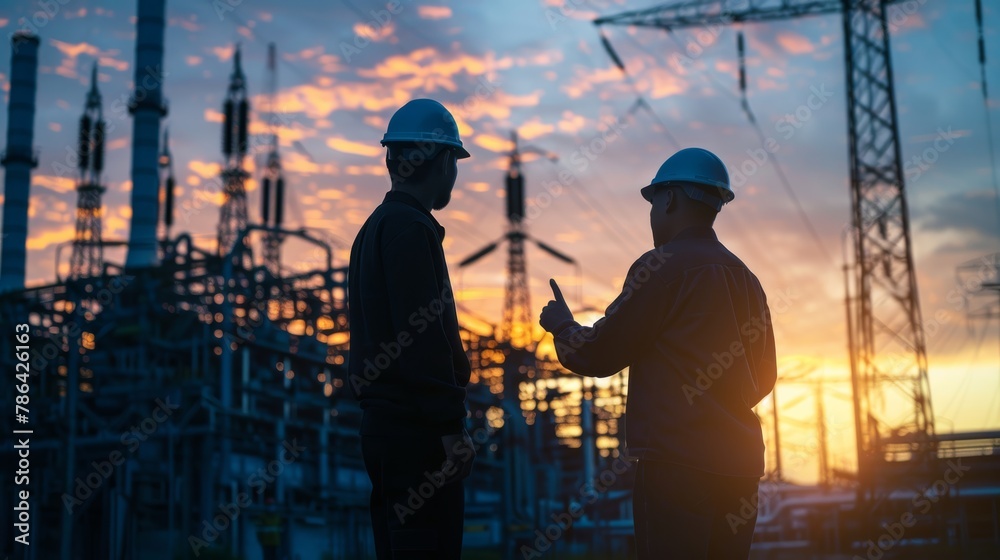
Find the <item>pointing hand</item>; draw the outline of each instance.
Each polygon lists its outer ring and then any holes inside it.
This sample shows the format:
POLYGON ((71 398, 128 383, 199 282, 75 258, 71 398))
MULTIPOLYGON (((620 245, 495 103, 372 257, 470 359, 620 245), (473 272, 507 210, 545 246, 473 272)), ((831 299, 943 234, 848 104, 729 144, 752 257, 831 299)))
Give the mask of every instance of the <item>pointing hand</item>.
POLYGON ((540 324, 546 331, 551 332, 558 327, 567 321, 573 320, 573 315, 569 308, 561 291, 554 279, 550 279, 550 283, 555 299, 549 301, 542 311, 539 320, 540 324))

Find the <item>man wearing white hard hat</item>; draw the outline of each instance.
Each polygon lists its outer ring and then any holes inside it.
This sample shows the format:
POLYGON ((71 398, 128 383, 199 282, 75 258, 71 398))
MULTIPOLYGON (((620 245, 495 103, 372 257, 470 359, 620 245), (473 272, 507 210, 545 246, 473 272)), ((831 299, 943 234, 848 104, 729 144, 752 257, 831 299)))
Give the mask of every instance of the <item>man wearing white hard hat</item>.
POLYGON ((639 560, 684 559, 735 559, 748 557, 757 516, 758 482, 764 471, 764 448, 760 424, 752 408, 772 390, 776 379, 775 345, 766 296, 755 274, 720 242, 712 226, 720 209, 735 198, 725 165, 715 154, 701 148, 681 149, 662 164, 651 183, 640 190, 643 197, 651 203, 650 220, 654 248, 637 259, 628 272, 623 290, 592 328, 575 322, 556 283, 551 281, 555 297, 543 310, 539 322, 553 336, 560 363, 579 375, 607 377, 629 367, 629 388, 625 423, 626 455, 637 459, 633 497, 636 548, 639 560))
POLYGON ((347 378, 363 410, 360 430, 363 459, 373 487, 370 503, 377 560, 459 560, 464 526, 464 480, 470 472, 476 454, 465 428, 465 389, 472 371, 460 337, 454 299, 442 246, 445 230, 430 213, 447 206, 457 177, 457 159, 470 157, 461 141, 455 120, 444 106, 431 99, 415 99, 402 106, 391 118, 381 144, 387 147, 386 163, 392 187, 361 228, 352 247, 348 277, 348 295, 351 344, 347 378))

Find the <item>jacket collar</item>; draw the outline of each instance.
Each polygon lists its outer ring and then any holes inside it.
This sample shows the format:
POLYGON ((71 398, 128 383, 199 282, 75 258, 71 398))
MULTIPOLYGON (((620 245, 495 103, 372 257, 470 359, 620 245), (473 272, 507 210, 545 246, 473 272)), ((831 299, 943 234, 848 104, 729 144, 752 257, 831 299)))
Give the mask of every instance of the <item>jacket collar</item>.
POLYGON ((432 216, 431 212, 422 205, 416 198, 409 194, 401 191, 397 191, 389 190, 385 196, 382 202, 395 201, 402 202, 419 210, 429 218, 434 226, 440 238, 443 242, 445 235, 445 228, 432 216))
POLYGON ((697 225, 695 226, 690 226, 677 233, 671 241, 676 241, 686 239, 693 239, 697 238, 702 239, 709 239, 717 241, 718 238, 712 226, 697 225))

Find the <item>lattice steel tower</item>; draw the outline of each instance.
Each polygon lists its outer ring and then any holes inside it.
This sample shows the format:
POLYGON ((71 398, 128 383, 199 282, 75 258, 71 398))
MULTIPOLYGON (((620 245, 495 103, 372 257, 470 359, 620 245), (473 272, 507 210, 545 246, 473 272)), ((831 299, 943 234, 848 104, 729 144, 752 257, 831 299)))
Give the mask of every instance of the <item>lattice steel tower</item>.
POLYGON ((854 256, 848 327, 854 391, 859 478, 863 494, 871 495, 880 461, 933 458, 936 447, 928 381, 926 351, 913 262, 909 219, 900 146, 886 10, 893 0, 692 0, 596 19, 595 24, 629 25, 672 30, 694 27, 788 19, 801 16, 842 13, 847 85, 849 156, 854 256))
POLYGON ((70 278, 77 278, 99 276, 103 270, 102 221, 102 197, 105 187, 100 184, 100 180, 104 162, 104 147, 105 121, 103 120, 101 96, 97 86, 97 62, 92 68, 91 87, 86 97, 85 109, 80 121, 78 137, 78 167, 76 225, 70 268, 70 278))
POLYGON ((234 244, 237 236, 247 225, 247 207, 245 183, 250 174, 242 167, 248 148, 248 132, 249 106, 246 89, 246 80, 241 67, 241 55, 238 44, 234 54, 234 66, 223 108, 223 139, 222 143, 224 162, 222 174, 224 199, 220 211, 220 218, 218 226, 218 254, 223 257, 234 244))
POLYGON ((512 147, 509 157, 509 167, 505 177, 507 232, 501 239, 488 245, 459 263, 459 267, 468 266, 495 250, 503 240, 508 240, 508 260, 503 315, 500 331, 499 340, 518 348, 534 349, 534 322, 531 317, 530 297, 525 252, 525 239, 531 239, 540 248, 560 260, 569 264, 577 264, 573 259, 548 245, 528 235, 523 220, 525 216, 525 185, 522 170, 522 152, 538 153, 554 161, 555 156, 531 146, 520 148, 516 132, 511 133, 512 147))
MULTIPOLYGON (((265 226, 281 227, 283 215, 285 181, 282 173, 281 158, 278 149, 277 121, 279 117, 276 109, 277 91, 276 46, 271 42, 268 46, 268 62, 267 69, 268 81, 265 99, 267 104, 266 110, 270 140, 270 146, 263 172, 261 199, 261 221, 265 226)), ((266 232, 262 238, 265 267, 275 276, 280 276, 280 253, 282 234, 266 232)))

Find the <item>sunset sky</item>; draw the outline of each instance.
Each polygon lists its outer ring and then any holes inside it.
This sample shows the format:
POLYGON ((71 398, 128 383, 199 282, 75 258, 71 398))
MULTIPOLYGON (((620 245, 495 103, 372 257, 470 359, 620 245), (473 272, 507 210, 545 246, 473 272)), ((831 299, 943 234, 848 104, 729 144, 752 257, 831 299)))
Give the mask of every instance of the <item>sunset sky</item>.
MULTIPOLYGON (((177 0, 167 2, 164 93, 171 107, 166 118, 180 191, 175 230, 189 230, 203 248, 213 249, 218 216, 221 112, 235 45, 239 42, 253 110, 262 109, 268 41, 277 43, 281 150, 290 195, 285 224, 321 229, 337 244, 336 266, 346 266, 352 239, 389 187, 379 141, 394 110, 413 97, 432 97, 444 103, 458 118, 462 138, 473 157, 461 161, 452 204, 435 215, 447 230, 445 248, 461 304, 478 315, 499 323, 504 284, 505 253, 501 250, 461 272, 456 263, 504 233, 503 179, 512 128, 524 142, 560 156, 558 164, 536 157, 524 165, 529 199, 539 196, 567 170, 574 180, 543 205, 528 227, 531 234, 581 262, 583 301, 576 271, 533 247, 527 251, 534 318, 549 298, 548 277, 557 278, 574 308, 604 309, 616 296, 631 262, 652 246, 647 204, 637 192, 675 149, 668 138, 713 151, 737 171, 760 145, 739 104, 735 28, 678 32, 673 40, 660 30, 606 28, 637 87, 669 130, 669 136, 646 111, 627 114, 637 95, 603 50, 592 18, 655 5, 652 1, 545 0, 401 2, 393 15, 382 2, 345 1, 177 0), (583 152, 617 118, 623 132, 600 153, 583 152), (688 44, 701 47, 692 62, 679 65, 677 55, 688 44)), ((818 247, 780 184, 773 159, 740 182, 733 172, 737 196, 715 222, 720 239, 757 273, 772 302, 786 302, 774 317, 780 364, 810 364, 829 379, 825 401, 835 465, 853 469, 852 436, 847 363, 841 240, 850 220, 844 58, 839 15, 745 26, 749 99, 765 134, 778 140, 780 163, 823 243, 818 247)), ((948 301, 960 264, 1000 250, 1000 233, 987 142, 987 118, 1000 125, 1000 9, 984 1, 988 81, 993 95, 988 114, 980 93, 973 1, 925 0, 912 15, 898 14, 891 41, 918 285, 924 317, 947 316, 944 325, 927 334, 932 398, 938 432, 1000 428, 1000 334, 996 320, 967 322, 965 309, 948 301)), ((53 2, 61 11, 40 27, 18 23, 43 9, 35 0, 6 5, 0 13, 0 86, 9 90, 10 33, 27 26, 41 37, 35 140, 41 154, 31 190, 28 281, 32 286, 53 281, 56 245, 73 239, 76 177, 55 171, 73 145, 93 63, 97 60, 105 117, 114 126, 108 141, 104 235, 115 240, 128 238, 131 120, 121 108, 133 78, 135 2, 118 0, 53 2)), ((791 404, 787 415, 810 422, 812 386, 778 386, 791 404)), ((290 247, 283 257, 290 267, 311 265, 302 247, 290 247)), ((248 182, 250 217, 259 216, 257 182, 248 182)), ((246 161, 256 177, 262 152, 246 161)), ((259 112, 251 133, 267 132, 259 112)), ((6 107, 0 114, 0 130, 6 130, 6 107)))

